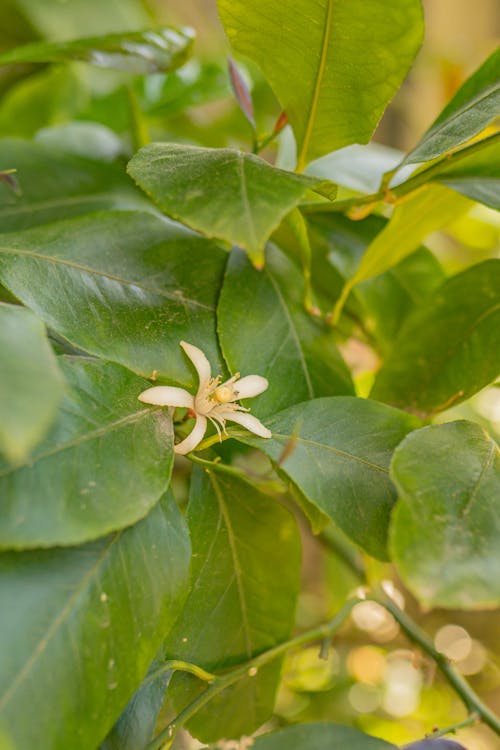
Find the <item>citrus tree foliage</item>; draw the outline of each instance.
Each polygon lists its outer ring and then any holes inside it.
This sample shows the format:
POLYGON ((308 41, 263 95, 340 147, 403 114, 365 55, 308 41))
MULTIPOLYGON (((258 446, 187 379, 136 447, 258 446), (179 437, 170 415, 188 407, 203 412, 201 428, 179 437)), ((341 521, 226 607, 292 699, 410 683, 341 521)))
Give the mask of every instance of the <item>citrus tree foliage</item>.
MULTIPOLYGON (((218 0, 217 10, 233 54, 228 72, 220 63, 197 59, 194 29, 158 25, 140 2, 70 2, 10 0, 0 9, 0 684, 0 750, 158 750, 171 745, 181 727, 214 748, 228 739, 267 750, 385 750, 395 745, 340 722, 346 711, 303 722, 274 708, 287 652, 322 642, 322 652, 360 599, 349 594, 352 577, 436 663, 472 715, 500 734, 500 722, 410 618, 378 586, 383 577, 397 576, 423 607, 476 610, 500 605, 500 472, 496 438, 470 407, 475 394, 494 383, 500 371, 500 261, 488 252, 445 265, 423 244, 431 234, 500 206, 499 57, 496 50, 466 81, 408 155, 369 143, 378 122, 409 70, 425 35, 421 0, 218 0), (338 579, 333 621, 297 621, 302 537, 308 548, 317 533, 353 568, 338 579), (190 108, 229 97, 236 105, 225 122, 196 124, 190 108), (364 353, 361 374, 352 357, 353 346, 364 353), (248 739, 276 714, 267 734, 248 739), (462 403, 460 420, 447 410, 462 403)), ((462 747, 438 736, 407 747, 462 747)))

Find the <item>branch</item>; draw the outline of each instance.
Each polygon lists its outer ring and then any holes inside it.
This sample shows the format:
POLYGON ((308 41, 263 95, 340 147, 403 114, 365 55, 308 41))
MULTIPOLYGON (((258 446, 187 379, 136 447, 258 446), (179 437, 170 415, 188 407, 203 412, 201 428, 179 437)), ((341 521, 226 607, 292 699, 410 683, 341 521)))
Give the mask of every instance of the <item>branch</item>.
POLYGON ((367 597, 371 600, 383 606, 393 616, 409 639, 420 647, 436 664, 448 682, 463 702, 471 714, 477 714, 483 722, 500 736, 500 720, 481 700, 462 676, 455 669, 444 655, 435 648, 432 642, 413 620, 407 615, 385 594, 367 597))
POLYGON ((217 695, 245 676, 255 676, 260 668, 284 654, 291 649, 332 638, 337 631, 349 616, 354 606, 362 600, 356 598, 348 601, 333 619, 322 625, 274 647, 228 672, 219 676, 191 703, 147 746, 146 750, 167 750, 171 745, 178 730, 183 726, 200 710, 217 695))
POLYGON ((393 203, 427 183, 440 173, 443 165, 454 164, 495 142, 500 140, 500 130, 490 136, 484 138, 454 152, 446 154, 403 182, 392 188, 385 187, 372 194, 331 203, 309 204, 301 206, 301 210, 305 213, 344 212, 353 208, 368 206, 382 201, 393 203))

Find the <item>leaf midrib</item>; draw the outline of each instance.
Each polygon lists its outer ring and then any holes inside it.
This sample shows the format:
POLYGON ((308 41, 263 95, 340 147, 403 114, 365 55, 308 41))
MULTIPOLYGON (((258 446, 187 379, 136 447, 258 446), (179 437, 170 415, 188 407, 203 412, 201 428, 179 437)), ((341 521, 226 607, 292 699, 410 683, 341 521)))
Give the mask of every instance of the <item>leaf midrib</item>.
POLYGON ((469 497, 461 512, 462 517, 468 515, 473 504, 478 494, 480 486, 490 467, 497 452, 497 448, 495 443, 491 441, 490 449, 487 455, 478 477, 471 489, 469 497))
POLYGON ((304 168, 306 164, 307 154, 316 116, 319 101, 319 97, 325 71, 328 48, 332 22, 333 10, 333 0, 327 0, 326 15, 324 27, 320 57, 316 78, 314 84, 310 109, 303 141, 297 161, 297 171, 301 172, 304 168))
MULTIPOLYGON (((296 442, 301 443, 329 451, 348 459, 356 461, 365 465, 372 469, 379 471, 385 474, 389 474, 389 470, 387 468, 371 462, 359 456, 354 455, 333 446, 306 438, 299 436, 295 438, 296 442)), ((289 441, 295 436, 272 432, 272 438, 280 438, 289 441)), ((284 467, 285 461, 283 465, 284 471, 287 471, 284 467)))
MULTIPOLYGON (((100 200, 105 198, 110 199, 115 199, 119 197, 129 197, 126 190, 127 189, 123 188, 114 192, 83 193, 70 196, 57 198, 52 200, 38 201, 27 204, 7 204, 0 208, 0 216, 5 215, 18 215, 44 209, 57 208, 67 206, 76 205, 81 202, 100 200)), ((130 198, 134 195, 130 191, 130 198)), ((135 196, 136 198, 141 196, 135 196)))
POLYGON ((15 679, 10 685, 8 689, 0 699, 0 710, 3 710, 22 683, 28 676, 33 666, 47 648, 51 640, 71 613, 73 606, 87 587, 87 585, 100 567, 114 545, 122 535, 123 530, 118 532, 108 541, 107 545, 97 559, 63 607, 59 614, 53 621, 36 645, 34 649, 15 679))
POLYGON ((300 361, 305 377, 309 398, 314 398, 314 391, 309 371, 303 350, 301 344, 300 338, 298 334, 292 318, 278 284, 271 273, 267 268, 267 274, 275 291, 289 326, 290 331, 298 352, 300 361))
MULTIPOLYGON (((72 261, 27 250, 16 248, 9 248, 0 246, 0 254, 30 257, 34 259, 57 265, 61 265, 96 276, 112 280, 129 287, 134 287, 149 292, 173 301, 179 302, 181 298, 177 295, 158 288, 150 287, 138 282, 123 278, 119 276, 98 270, 72 261)), ((195 307, 199 307, 213 312, 213 308, 199 301, 183 296, 182 301, 187 303, 195 307)))
POLYGON ((243 584, 244 577, 241 564, 239 560, 234 532, 229 515, 220 487, 214 474, 210 471, 209 475, 228 534, 228 539, 233 560, 235 577, 240 605, 247 657, 251 658, 253 653, 251 639, 251 631, 249 622, 247 604, 243 584))
POLYGON ((30 462, 26 462, 20 465, 10 466, 4 472, 0 471, 0 479, 4 478, 9 475, 24 468, 32 468, 40 461, 44 460, 49 457, 73 448, 84 443, 102 436, 111 431, 118 430, 125 426, 139 421, 143 418, 161 411, 162 407, 155 408, 146 408, 128 415, 112 422, 110 422, 92 431, 86 433, 64 443, 59 444, 51 449, 35 455, 30 462))

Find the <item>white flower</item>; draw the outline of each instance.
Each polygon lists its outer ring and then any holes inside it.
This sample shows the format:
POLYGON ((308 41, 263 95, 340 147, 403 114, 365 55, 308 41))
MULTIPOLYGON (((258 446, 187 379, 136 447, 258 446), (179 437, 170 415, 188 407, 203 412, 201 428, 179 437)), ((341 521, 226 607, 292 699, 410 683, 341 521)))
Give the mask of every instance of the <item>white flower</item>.
POLYGON ((212 422, 221 438, 221 427, 224 433, 226 420, 233 421, 262 438, 271 438, 271 432, 256 418, 248 413, 249 410, 236 403, 238 399, 255 397, 265 391, 269 385, 267 379, 258 375, 251 375, 241 378, 238 373, 221 384, 221 376, 212 379, 210 363, 204 353, 197 347, 183 341, 179 343, 192 362, 197 371, 199 379, 199 387, 195 397, 183 388, 167 386, 155 386, 144 391, 138 397, 141 402, 157 405, 188 408, 193 411, 196 417, 195 425, 188 437, 174 447, 175 453, 184 455, 192 451, 202 440, 207 428, 207 418, 212 422))

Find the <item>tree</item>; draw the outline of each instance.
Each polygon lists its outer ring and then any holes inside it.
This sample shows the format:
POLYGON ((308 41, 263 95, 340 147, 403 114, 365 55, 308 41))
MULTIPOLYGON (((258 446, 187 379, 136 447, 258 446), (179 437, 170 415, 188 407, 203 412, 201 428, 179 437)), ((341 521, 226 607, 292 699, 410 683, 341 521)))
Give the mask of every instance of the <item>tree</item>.
MULTIPOLYGON (((181 727, 207 745, 264 750, 334 748, 389 750, 388 733, 349 718, 332 698, 322 715, 319 695, 342 682, 329 650, 352 625, 393 627, 438 670, 464 707, 432 714, 440 730, 414 747, 461 747, 440 736, 480 721, 500 735, 500 722, 442 645, 419 626, 418 607, 470 611, 497 608, 500 596, 500 481, 497 443, 473 408, 475 396, 498 377, 500 358, 500 260, 471 257, 451 273, 422 242, 481 207, 499 208, 498 49, 466 80, 414 148, 405 155, 370 142, 378 121, 407 74, 421 43, 424 27, 420 0, 292 0, 218 0, 219 16, 234 54, 227 73, 218 63, 192 60, 193 30, 150 25, 139 2, 95 6, 105 32, 84 36, 88 11, 75 2, 55 13, 14 1, 4 12, 6 35, 27 43, 3 51, 0 175, 0 454, 0 750, 159 750, 177 741, 181 727), (318 550, 318 538, 336 582, 316 614, 295 618, 301 587, 301 548, 318 550), (293 693, 282 664, 293 671, 295 658, 320 675, 307 711, 276 702, 277 688, 293 693), (226 123, 196 126, 189 109, 196 103, 227 98, 229 84, 236 107, 226 123), (362 354, 360 375, 348 355, 355 346, 362 354), (253 737, 274 715, 268 734, 253 737)), ((375 646, 362 657, 385 661, 375 646)))

